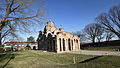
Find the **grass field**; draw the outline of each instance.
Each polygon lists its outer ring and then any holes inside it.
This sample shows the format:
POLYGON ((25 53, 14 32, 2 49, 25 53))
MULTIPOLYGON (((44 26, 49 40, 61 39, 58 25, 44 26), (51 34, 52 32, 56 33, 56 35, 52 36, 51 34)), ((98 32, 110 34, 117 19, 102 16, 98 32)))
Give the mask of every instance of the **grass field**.
POLYGON ((79 63, 81 62, 88 59, 95 57, 97 56, 84 55, 74 54, 65 53, 63 54, 51 53, 47 52, 45 53, 41 51, 35 51, 29 50, 31 51, 23 51, 19 52, 7 53, 9 52, 5 53, 0 53, 0 67, 2 67, 6 64, 5 68, 120 68, 120 57, 118 56, 103 56, 95 59, 91 61, 87 62, 79 63), (76 59, 76 64, 73 64, 73 57, 77 58, 76 59), (15 58, 10 60, 10 62, 7 61, 9 60, 11 56, 15 56, 15 58), (5 63, 9 62, 8 63, 8 64, 5 63))
POLYGON ((82 47, 82 50, 94 50, 97 51, 95 50, 102 51, 115 51, 119 49, 120 49, 120 46, 107 46, 105 47, 82 47))

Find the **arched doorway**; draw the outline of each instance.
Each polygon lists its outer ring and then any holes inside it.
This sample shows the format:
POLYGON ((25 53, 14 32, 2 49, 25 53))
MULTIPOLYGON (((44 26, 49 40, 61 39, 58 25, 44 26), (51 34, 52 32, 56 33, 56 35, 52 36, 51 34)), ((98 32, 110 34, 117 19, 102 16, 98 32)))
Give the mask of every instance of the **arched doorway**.
POLYGON ((79 49, 78 40, 76 38, 76 43, 77 49, 79 49))
POLYGON ((65 51, 65 41, 63 37, 63 51, 65 51))
POLYGON ((48 40, 47 51, 51 51, 52 49, 52 38, 51 40, 52 36, 49 32, 48 36, 48 40))
POLYGON ((33 50, 36 50, 36 46, 33 46, 33 50))
POLYGON ((55 51, 55 40, 53 40, 53 51, 55 51))
POLYGON ((59 39, 60 51, 62 51, 61 46, 61 38, 59 38, 59 39))
POLYGON ((52 51, 52 40, 50 40, 50 51, 52 51))
POLYGON ((68 46, 69 46, 68 48, 71 52, 70 40, 69 38, 68 41, 68 46))
POLYGON ((50 41, 48 41, 47 50, 48 52, 50 47, 49 44, 50 46, 50 41))
POLYGON ((72 46, 72 51, 73 49, 73 40, 71 40, 72 46))

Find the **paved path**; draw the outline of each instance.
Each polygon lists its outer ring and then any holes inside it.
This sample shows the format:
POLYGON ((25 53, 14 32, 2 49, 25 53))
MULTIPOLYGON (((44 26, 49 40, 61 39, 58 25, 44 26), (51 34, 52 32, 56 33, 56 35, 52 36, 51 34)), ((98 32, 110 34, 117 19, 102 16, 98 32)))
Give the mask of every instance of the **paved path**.
POLYGON ((79 51, 73 51, 68 53, 80 54, 91 55, 109 55, 120 56, 120 52, 115 52, 103 51, 92 51, 86 50, 83 50, 79 51))

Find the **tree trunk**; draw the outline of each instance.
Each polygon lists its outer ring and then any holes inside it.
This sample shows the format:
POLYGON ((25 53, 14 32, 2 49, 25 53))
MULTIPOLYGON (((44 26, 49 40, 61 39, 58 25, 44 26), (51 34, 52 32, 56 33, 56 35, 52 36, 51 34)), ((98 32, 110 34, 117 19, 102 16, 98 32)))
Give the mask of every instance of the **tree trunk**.
POLYGON ((119 33, 115 31, 110 31, 113 32, 116 36, 117 34, 117 36, 120 40, 120 33, 119 33))
POLYGON ((93 37, 92 42, 95 43, 95 39, 93 37))
POLYGON ((1 21, 0 28, 0 45, 2 45, 2 30, 4 27, 6 23, 4 22, 6 21, 1 21))
POLYGON ((0 45, 2 45, 2 41, 1 34, 1 29, 0 31, 0 45))
POLYGON ((120 40, 120 35, 118 35, 118 36, 120 40))
POLYGON ((2 40, 0 38, 0 45, 2 45, 2 40))
POLYGON ((119 39, 120 39, 120 34, 119 33, 115 33, 119 39))
POLYGON ((95 45, 95 38, 92 39, 93 45, 94 47, 95 45))

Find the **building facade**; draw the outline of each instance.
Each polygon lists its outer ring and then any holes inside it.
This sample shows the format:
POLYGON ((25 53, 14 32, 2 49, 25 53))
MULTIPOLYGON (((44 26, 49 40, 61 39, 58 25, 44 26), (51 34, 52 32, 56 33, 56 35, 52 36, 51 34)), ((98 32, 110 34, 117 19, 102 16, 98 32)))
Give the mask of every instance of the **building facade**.
POLYGON ((4 48, 8 47, 11 48, 15 48, 19 50, 24 49, 25 49, 26 46, 28 46, 33 50, 39 49, 38 48, 38 42, 7 42, 4 44, 4 48))
POLYGON ((42 50, 51 51, 59 53, 60 52, 75 51, 79 51, 80 49, 80 41, 78 36, 76 35, 72 35, 72 34, 68 32, 64 32, 64 29, 62 28, 57 29, 54 25, 54 22, 50 21, 49 21, 45 27, 43 32, 41 31, 39 31, 38 42, 38 49, 42 50))

